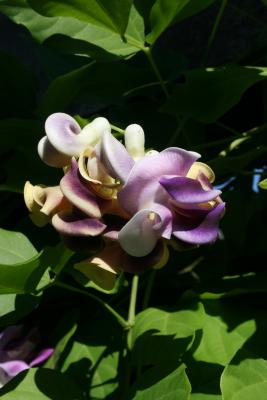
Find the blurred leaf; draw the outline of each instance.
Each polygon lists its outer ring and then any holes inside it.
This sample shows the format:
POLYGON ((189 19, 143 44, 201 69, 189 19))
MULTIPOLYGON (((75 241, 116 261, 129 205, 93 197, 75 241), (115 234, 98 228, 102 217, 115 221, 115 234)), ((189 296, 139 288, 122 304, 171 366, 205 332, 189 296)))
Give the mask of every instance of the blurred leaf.
POLYGON ((185 83, 179 84, 170 98, 162 108, 165 112, 180 116, 182 115, 193 118, 206 123, 214 122, 240 101, 242 95, 249 87, 266 78, 267 74, 267 68, 263 67, 254 67, 226 66, 226 67, 202 69, 192 70, 185 73, 185 83))
POLYGON ((262 359, 244 359, 238 365, 231 364, 226 367, 222 375, 221 382, 221 387, 223 398, 225 400, 250 400, 254 398, 258 400, 265 400, 267 391, 267 361, 262 359))
POLYGON ((167 375, 163 377, 164 372, 169 369, 163 366, 151 368, 142 374, 142 376, 137 382, 135 386, 136 393, 132 400, 153 400, 157 399, 166 400, 189 400, 191 390, 191 386, 187 376, 185 372, 185 365, 180 365, 179 367, 167 375))
POLYGON ((259 183, 259 187, 262 189, 267 190, 267 179, 265 179, 259 183))
POLYGON ((25 116, 32 114, 36 104, 36 79, 32 73, 21 63, 19 59, 8 54, 0 52, 0 75, 5 78, 0 81, 0 118, 17 117, 25 118, 25 116))
MULTIPOLYGON (((81 44, 80 40, 95 46, 90 48, 90 53, 94 57, 98 48, 103 49, 107 52, 120 56, 125 56, 136 53, 140 49, 131 43, 123 42, 119 34, 113 33, 109 30, 102 27, 87 23, 71 17, 45 17, 39 14, 29 7, 26 0, 0 0, 0 12, 6 15, 16 23, 24 25, 38 41, 42 42, 53 35, 58 34, 65 35, 70 38, 78 40, 76 52, 81 44), (92 48, 95 53, 91 53, 92 48)), ((133 31, 138 32, 138 36, 144 37, 144 29, 142 19, 132 6, 129 22, 129 35, 133 35, 133 31)), ((104 53, 100 51, 96 57, 104 53)), ((74 43, 70 43, 75 50, 74 43)), ((136 34, 133 36, 136 38, 136 34)), ((67 46, 67 37, 66 44, 67 46)))
POLYGON ((41 103, 39 107, 39 113, 42 117, 46 117, 50 114, 57 111, 61 110, 65 110, 67 107, 77 95, 80 91, 84 81, 86 81, 94 62, 92 63, 70 72, 55 79, 50 85, 44 95, 41 103))
POLYGON ((178 15, 177 20, 179 20, 179 21, 190 17, 202 11, 212 5, 216 0, 201 0, 201 2, 198 0, 190 0, 189 2, 182 10, 178 15))
POLYGON ((147 43, 153 44, 162 33, 166 29, 168 28, 183 9, 189 2, 191 0, 175 0, 177 1, 169 0, 156 0, 152 7, 150 15, 150 19, 151 31, 147 37, 147 43))
POLYGON ((98 63, 92 62, 92 63, 75 70, 65 75, 59 77, 52 82, 45 93, 39 108, 38 113, 43 117, 60 110, 63 111, 72 104, 79 101, 80 104, 86 104, 86 108, 92 107, 91 113, 94 113, 108 105, 113 104, 117 102, 121 103, 123 94, 133 87, 146 83, 150 81, 150 74, 146 69, 133 67, 124 62, 118 63, 98 63))
POLYGON ((85 2, 82 0, 68 0, 64 2, 60 2, 53 0, 28 0, 28 2, 32 8, 41 14, 49 17, 62 16, 73 17, 86 22, 102 26, 122 35, 124 34, 128 21, 130 9, 132 4, 132 0, 112 0, 112 3, 108 0, 88 0, 85 2))
POLYGON ((78 400, 84 399, 79 387, 69 377, 65 377, 64 375, 57 371, 41 368, 40 369, 32 368, 27 371, 20 374, 7 384, 4 388, 0 390, 0 396, 5 400, 31 400, 29 399, 40 400, 51 399, 78 400))

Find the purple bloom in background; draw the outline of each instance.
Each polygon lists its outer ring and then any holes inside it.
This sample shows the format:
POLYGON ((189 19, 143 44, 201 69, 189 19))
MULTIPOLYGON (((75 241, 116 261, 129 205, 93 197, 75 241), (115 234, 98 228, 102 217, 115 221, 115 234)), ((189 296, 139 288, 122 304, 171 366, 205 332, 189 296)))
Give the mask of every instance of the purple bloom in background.
POLYGON ((46 135, 39 143, 38 152, 43 161, 53 167, 64 167, 65 174, 57 187, 49 188, 33 186, 28 182, 25 186, 25 200, 33 221, 41 225, 50 222, 72 249, 91 251, 90 240, 100 238, 104 240, 104 249, 76 267, 100 285, 109 289, 114 282, 117 273, 121 270, 135 272, 156 266, 161 267, 168 259, 167 245, 170 244, 177 248, 213 243, 219 236, 219 222, 224 213, 225 206, 220 197, 221 192, 211 186, 215 178, 213 171, 205 164, 197 161, 200 157, 198 153, 174 147, 168 148, 159 153, 154 150, 146 152, 144 131, 139 125, 133 124, 124 129, 124 145, 112 135, 110 123, 104 117, 97 118, 81 129, 75 120, 67 114, 55 113, 48 118, 45 125, 46 135))
POLYGON ((38 330, 34 328, 25 336, 23 336, 23 326, 9 326, 0 335, 0 388, 21 372, 37 365, 48 359, 53 352, 53 349, 48 347, 40 350, 40 336, 38 330))

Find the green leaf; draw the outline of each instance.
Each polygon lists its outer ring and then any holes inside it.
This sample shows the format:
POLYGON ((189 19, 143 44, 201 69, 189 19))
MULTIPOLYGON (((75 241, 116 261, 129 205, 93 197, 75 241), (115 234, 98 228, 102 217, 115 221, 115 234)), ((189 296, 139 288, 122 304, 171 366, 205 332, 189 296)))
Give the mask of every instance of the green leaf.
POLYGON ((147 37, 147 43, 153 44, 165 29, 168 28, 183 9, 187 5, 190 0, 175 0, 177 1, 169 0, 156 0, 151 10, 150 19, 151 31, 147 37))
POLYGON ((38 252, 36 250, 27 238, 27 237, 22 234, 23 233, 8 231, 0 228, 0 265, 14 265, 14 264, 26 262, 38 256, 38 252))
POLYGON ((205 304, 206 314, 203 318, 203 334, 199 345, 194 352, 193 356, 195 360, 204 362, 217 364, 225 366, 233 357, 236 353, 244 344, 256 331, 256 325, 254 319, 248 317, 245 310, 237 307, 235 308, 232 304, 229 306, 224 306, 224 303, 216 300, 212 300, 204 303, 205 304), (225 319, 235 324, 234 328, 230 329, 225 319), (244 318, 242 321, 242 315, 244 318))
POLYGON ((79 387, 69 377, 65 377, 64 375, 57 371, 41 368, 39 369, 33 368, 20 374, 7 384, 4 388, 0 390, 0 395, 3 400, 28 400, 32 399, 37 400, 55 399, 74 400, 79 400, 84 399, 79 387))
POLYGON ((17 232, 13 232, 0 229, 0 294, 17 293, 25 293, 30 292, 37 288, 39 285, 43 286, 49 282, 50 278, 48 274, 46 274, 47 264, 41 261, 42 257, 23 234, 17 232))
POLYGON ((253 399, 262 400, 266 400, 267 386, 267 361, 262 359, 244 359, 238 365, 231 364, 226 367, 221 378, 221 391, 222 389, 223 400, 249 400, 253 399))
POLYGON ((143 373, 141 379, 137 383, 134 389, 135 389, 136 393, 133 400, 153 400, 157 399, 164 400, 189 400, 190 396, 191 388, 190 383, 185 372, 185 365, 180 365, 179 367, 164 377, 162 377, 165 371, 164 366, 156 367, 150 369, 143 373))
POLYGON ((259 187, 262 189, 267 190, 267 179, 265 179, 259 183, 259 187))
POLYGON ((69 0, 65 1, 45 0, 28 0, 28 2, 32 8, 41 14, 50 17, 60 16, 73 17, 86 22, 102 26, 122 35, 124 34, 128 21, 132 0, 108 0, 87 0, 85 3, 84 0, 69 0))
POLYGON ((103 52, 98 52, 97 48, 103 49, 107 52, 123 57, 136 53, 144 43, 144 27, 143 20, 133 6, 131 10, 128 27, 125 34, 136 39, 136 35, 140 38, 140 42, 136 48, 136 44, 124 42, 118 33, 114 33, 109 30, 102 27, 87 23, 71 17, 45 17, 39 14, 29 7, 26 0, 2 0, 0 3, 0 12, 6 15, 16 23, 24 25, 38 41, 42 42, 56 34, 65 35, 64 43, 67 45, 68 39, 72 39, 71 44, 73 52, 78 52, 83 42, 83 51, 85 51, 86 44, 90 44, 86 51, 93 57, 103 56, 103 52), (78 40, 76 47, 73 41, 78 40))
POLYGON ((178 85, 173 94, 163 107, 162 110, 168 113, 178 116, 187 116, 206 123, 214 122, 239 102, 243 94, 249 87, 266 78, 267 74, 267 68, 261 67, 253 67, 227 66, 225 67, 201 69, 193 70, 185 73, 185 83, 178 85))
POLYGON ((151 364, 156 365, 166 361, 177 360, 181 354, 185 352, 192 342, 196 330, 201 329, 203 322, 203 309, 201 304, 197 304, 195 308, 170 312, 153 308, 149 308, 137 315, 135 326, 133 327, 132 334, 134 345, 132 362, 137 365, 147 365, 151 364), (157 348, 156 353, 153 349, 157 348))

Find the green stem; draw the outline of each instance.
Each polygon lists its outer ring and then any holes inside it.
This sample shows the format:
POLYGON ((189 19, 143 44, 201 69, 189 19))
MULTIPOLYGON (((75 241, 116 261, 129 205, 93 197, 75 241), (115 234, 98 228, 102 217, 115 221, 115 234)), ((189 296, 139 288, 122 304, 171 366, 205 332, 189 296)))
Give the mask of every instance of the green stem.
POLYGON ((208 59, 209 53, 218 29, 220 23, 226 6, 228 1, 229 0, 222 0, 221 3, 221 7, 220 5, 219 11, 214 22, 212 30, 210 34, 205 52, 203 58, 202 65, 203 67, 206 63, 208 59))
POLYGON ((147 308, 150 300, 152 290, 156 275, 156 270, 154 269, 150 271, 150 273, 146 288, 144 297, 143 301, 143 305, 142 308, 145 309, 147 308))
POLYGON ((124 130, 114 125, 111 125, 110 123, 110 125, 112 129, 113 130, 121 134, 124 134, 126 132, 124 130))
POLYGON ((115 317, 118 322, 124 329, 128 329, 128 324, 126 320, 119 314, 107 303, 93 294, 84 290, 77 288, 74 287, 65 283, 57 281, 56 283, 55 281, 55 286, 57 286, 73 292, 81 294, 91 298, 92 299, 96 301, 112 315, 115 317))
POLYGON ((169 94, 164 81, 156 64, 153 57, 150 47, 145 47, 144 49, 143 47, 143 52, 144 52, 155 74, 165 95, 167 99, 169 96, 169 94))
POLYGON ((130 383, 131 375, 131 352, 133 344, 132 341, 132 329, 135 323, 136 304, 138 287, 139 279, 139 275, 134 275, 132 279, 131 291, 130 298, 128 316, 128 321, 127 319, 128 327, 125 333, 124 340, 125 347, 122 349, 122 353, 120 366, 120 370, 122 374, 121 389, 121 398, 124 399, 128 398, 128 391, 130 383))

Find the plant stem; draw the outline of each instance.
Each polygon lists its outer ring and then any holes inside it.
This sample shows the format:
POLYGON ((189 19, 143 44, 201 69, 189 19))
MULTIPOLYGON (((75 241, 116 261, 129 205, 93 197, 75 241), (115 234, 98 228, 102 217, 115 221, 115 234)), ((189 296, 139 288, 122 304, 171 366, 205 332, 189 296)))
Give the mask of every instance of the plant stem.
POLYGON ((126 132, 124 130, 114 125, 111 125, 110 123, 111 128, 115 131, 121 134, 124 134, 126 132))
POLYGON ((206 63, 208 59, 209 53, 215 37, 224 12, 225 8, 227 4, 228 0, 222 0, 221 3, 221 7, 220 5, 219 11, 214 22, 212 30, 210 34, 205 52, 203 58, 201 65, 204 66, 206 63))
POLYGON ((151 49, 149 46, 143 48, 143 52, 144 52, 155 74, 159 82, 164 93, 167 99, 168 97, 169 99, 169 94, 164 81, 157 66, 155 62, 152 54, 151 49))
POLYGON ((121 387, 122 391, 122 398, 124 399, 128 398, 128 389, 130 384, 131 374, 131 352, 133 343, 132 342, 132 329, 134 325, 135 321, 136 304, 138 287, 139 277, 138 275, 133 275, 132 281, 130 299, 128 315, 128 325, 127 332, 125 332, 125 341, 124 339, 125 346, 123 350, 124 353, 121 359, 123 363, 122 373, 122 383, 121 387))
POLYGON ((57 286, 73 292, 81 294, 91 298, 98 302, 104 308, 112 315, 115 317, 118 322, 124 329, 128 329, 128 324, 126 320, 119 314, 107 303, 93 294, 84 290, 77 288, 62 282, 56 281, 54 286, 57 286))
POLYGON ((150 271, 150 273, 147 284, 143 301, 143 305, 142 308, 145 309, 147 308, 149 303, 153 286, 155 279, 156 274, 156 270, 154 269, 150 271))

